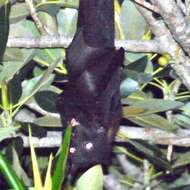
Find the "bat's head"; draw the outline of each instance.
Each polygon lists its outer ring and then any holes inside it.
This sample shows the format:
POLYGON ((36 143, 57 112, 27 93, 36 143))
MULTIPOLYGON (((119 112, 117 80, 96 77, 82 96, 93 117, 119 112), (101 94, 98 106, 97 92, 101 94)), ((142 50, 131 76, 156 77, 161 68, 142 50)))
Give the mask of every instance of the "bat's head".
POLYGON ((108 144, 105 128, 100 126, 98 127, 86 127, 82 124, 77 121, 72 119, 71 123, 73 127, 72 134, 72 138, 69 151, 69 159, 74 167, 77 168, 85 168, 93 165, 97 163, 106 165, 108 162, 111 150, 111 146, 109 142, 108 144))

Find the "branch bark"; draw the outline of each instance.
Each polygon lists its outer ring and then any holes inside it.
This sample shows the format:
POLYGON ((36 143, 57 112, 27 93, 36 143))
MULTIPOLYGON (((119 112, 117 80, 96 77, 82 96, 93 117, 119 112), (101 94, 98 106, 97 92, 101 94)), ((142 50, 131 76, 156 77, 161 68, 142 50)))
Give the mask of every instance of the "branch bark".
POLYGON ((154 5, 158 7, 160 11, 160 15, 161 15, 165 23, 166 23, 170 30, 173 35, 174 39, 180 44, 186 53, 190 56, 190 26, 189 22, 179 7, 174 0, 165 0, 164 3, 160 0, 153 0, 154 4, 154 5))
POLYGON ((190 130, 184 130, 186 129, 180 130, 176 133, 178 134, 170 133, 166 132, 162 130, 153 128, 147 128, 129 127, 121 126, 119 131, 119 135, 123 136, 123 139, 119 138, 117 138, 117 141, 122 142, 124 139, 125 141, 128 139, 135 139, 148 141, 155 144, 166 145, 172 145, 177 146, 190 147, 190 130))
POLYGON ((154 33, 156 40, 157 38, 160 42, 160 46, 161 45, 163 49, 167 49, 167 53, 169 53, 174 59, 176 61, 175 64, 171 64, 171 66, 176 72, 182 81, 185 86, 186 86, 189 91, 190 89, 190 60, 188 55, 187 57, 184 51, 181 47, 181 44, 177 43, 173 37, 172 33, 170 31, 165 23, 161 18, 158 20, 153 16, 152 12, 146 9, 139 5, 136 5, 137 8, 141 13, 149 24, 152 32, 154 33))
MULTIPOLYGON (((153 128, 149 128, 131 127, 121 126, 116 139, 116 142, 127 142, 128 139, 144 140, 155 144, 166 145, 171 145, 185 147, 190 147, 190 130, 182 129, 183 130, 178 130, 177 134, 171 133, 158 129, 153 128)), ((61 145, 62 137, 62 133, 60 132, 48 132, 47 137, 40 138, 36 137, 33 137, 33 142, 34 146, 39 148, 42 147, 58 147, 61 145)), ((24 147, 29 147, 29 145, 28 136, 21 135, 22 140, 23 138, 23 143, 24 147)))

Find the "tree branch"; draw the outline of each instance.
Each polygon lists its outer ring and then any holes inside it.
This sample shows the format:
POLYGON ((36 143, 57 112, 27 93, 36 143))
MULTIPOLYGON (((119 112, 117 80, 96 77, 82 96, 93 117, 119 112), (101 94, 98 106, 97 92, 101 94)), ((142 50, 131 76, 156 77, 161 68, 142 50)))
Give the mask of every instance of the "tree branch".
POLYGON ((158 7, 155 6, 146 1, 138 0, 133 0, 140 5, 141 5, 146 8, 154 12, 159 13, 159 11, 158 7))
POLYGON ((7 47, 22 48, 53 48, 62 47, 66 48, 71 43, 72 39, 65 38, 65 37, 56 36, 52 36, 48 35, 50 36, 43 36, 38 38, 28 37, 9 37, 7 44, 7 47))
MULTIPOLYGON (((184 129, 178 130, 177 134, 171 133, 158 129, 153 128, 149 128, 131 127, 121 126, 116 139, 116 142, 127 142, 127 139, 132 139, 143 140, 148 141, 155 144, 166 145, 170 145, 186 147, 190 147, 190 130, 186 130, 184 129)), ((33 143, 35 147, 58 147, 61 145, 62 137, 62 133, 60 132, 48 132, 46 137, 41 138, 35 137, 33 137, 33 143)), ((29 145, 28 136, 21 135, 22 140, 23 138, 23 143, 24 147, 29 147, 29 145)))
MULTIPOLYGON (((9 37, 7 44, 7 47, 16 48, 64 48, 62 47, 67 48, 71 42, 72 40, 71 38, 69 39, 62 36, 43 36, 39 38, 27 37, 9 37)), ((157 39, 146 41, 148 40, 116 40, 115 43, 116 48, 124 47, 125 51, 134 52, 143 52, 147 53, 152 52, 160 53, 161 54, 173 51, 174 46, 164 45, 163 44, 164 39, 155 38, 157 39)), ((176 45, 175 48, 176 50, 176 45)))
POLYGON ((112 190, 124 190, 124 189, 119 182, 118 179, 117 179, 113 176, 110 174, 108 175, 104 175, 104 185, 105 189, 112 190))
POLYGON ((174 0, 165 0, 164 3, 160 0, 152 0, 157 7, 159 8, 161 16, 163 17, 164 21, 167 25, 169 27, 170 31, 173 35, 174 39, 182 46, 186 53, 190 56, 190 26, 189 22, 186 18, 184 14, 182 12, 180 8, 179 8, 174 0))
POLYGON ((162 19, 157 20, 152 14, 152 12, 142 7, 143 6, 136 5, 136 6, 141 13, 149 24, 152 32, 153 32, 156 37, 160 41, 160 45, 161 45, 163 49, 167 49, 167 53, 169 53, 174 59, 176 61, 175 64, 171 64, 171 66, 176 72, 182 81, 185 86, 190 90, 190 60, 188 56, 187 57, 183 50, 173 38, 173 36, 162 19))
POLYGON ((147 128, 129 127, 121 126, 118 134, 124 138, 117 138, 117 141, 121 142, 121 141, 129 139, 137 139, 141 140, 150 141, 151 143, 165 145, 172 145, 177 146, 190 147, 190 130, 184 130, 186 129, 181 130, 178 130, 177 134, 171 133, 166 132, 162 130, 153 128, 147 128))

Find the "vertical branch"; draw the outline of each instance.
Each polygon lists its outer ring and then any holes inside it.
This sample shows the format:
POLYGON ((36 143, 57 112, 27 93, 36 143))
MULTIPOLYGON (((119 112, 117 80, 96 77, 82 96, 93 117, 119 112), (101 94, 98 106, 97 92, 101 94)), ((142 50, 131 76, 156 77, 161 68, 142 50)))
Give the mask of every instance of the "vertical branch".
POLYGON ((174 39, 178 42, 185 52, 190 56, 190 25, 188 20, 183 13, 179 7, 174 0, 165 0, 164 2, 159 0, 153 0, 154 4, 158 7, 160 11, 160 15, 161 15, 164 21, 172 34, 174 39))
POLYGON ((185 0, 186 14, 187 18, 188 17, 190 16, 190 0, 185 0))
POLYGON ((137 9, 141 12, 144 17, 149 24, 152 31, 156 37, 154 38, 160 41, 160 45, 164 46, 166 50, 167 49, 168 49, 168 53, 172 55, 172 56, 176 61, 176 63, 175 64, 171 64, 171 66, 176 72, 183 82, 183 83, 190 91, 190 61, 188 56, 186 56, 183 50, 176 42, 173 38, 173 35, 171 35, 170 31, 167 27, 163 20, 155 20, 157 19, 153 17, 152 12, 146 9, 139 5, 136 5, 137 9))
MULTIPOLYGON (((164 90, 166 88, 163 88, 163 89, 164 99, 169 100, 175 100, 175 97, 178 91, 181 84, 181 81, 180 80, 176 80, 175 79, 174 84, 172 87, 171 91, 168 91, 170 92, 164 90)), ((173 147, 174 146, 170 144, 169 146, 168 144, 167 154, 167 158, 169 162, 172 160, 173 147)), ((166 116, 168 120, 168 121, 173 122, 173 115, 172 117, 173 111, 168 111, 166 112, 166 116)), ((171 171, 167 171, 168 174, 171 171)))

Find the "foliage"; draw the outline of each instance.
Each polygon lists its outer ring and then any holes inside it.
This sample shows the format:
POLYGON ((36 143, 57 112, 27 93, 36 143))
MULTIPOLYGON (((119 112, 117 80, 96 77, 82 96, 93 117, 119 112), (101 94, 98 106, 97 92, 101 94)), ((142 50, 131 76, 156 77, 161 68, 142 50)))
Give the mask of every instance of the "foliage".
MULTIPOLYGON (((32 176, 32 173, 43 178, 46 168, 48 169, 45 187, 52 183, 54 188, 61 189, 62 183, 69 189, 84 190, 88 185, 88 190, 103 190, 103 177, 102 168, 98 165, 91 168, 79 178, 73 186, 67 173, 66 161, 71 133, 69 127, 60 152, 56 146, 50 149, 46 147, 48 143, 34 152, 35 142, 30 142, 31 154, 29 152, 23 137, 29 136, 27 126, 31 126, 33 136, 40 138, 45 137, 49 133, 59 130, 61 123, 56 110, 55 101, 57 96, 63 89, 67 73, 64 65, 65 57, 65 48, 6 48, 8 34, 12 37, 39 37, 41 34, 29 12, 25 2, 21 0, 12 5, 9 16, 10 5, 8 0, 0 0, 0 87, 1 91, 0 114, 0 145, 1 149, 0 160, 0 186, 5 190, 9 185, 14 189, 24 189, 24 185, 30 187, 39 186, 40 181, 36 182, 37 178, 32 176), (52 166, 50 170, 51 160, 48 165, 48 158, 51 153, 55 156, 59 154, 58 160, 53 159, 52 166), (31 168, 31 159, 35 167, 31 168), (2 180, 5 177, 7 181, 2 180)), ((189 130, 190 122, 190 115, 189 92, 183 84, 177 89, 179 78, 169 66, 176 63, 168 54, 161 55, 150 53, 136 53, 126 52, 122 73, 123 79, 120 87, 122 96, 123 114, 122 126, 127 128, 134 127, 142 128, 147 130, 158 129, 168 133, 178 134, 179 130, 185 129, 189 130)), ((107 171, 123 189, 168 189, 173 190, 190 188, 190 178, 189 167, 190 161, 189 148, 179 147, 173 149, 172 156, 168 156, 170 151, 167 145, 156 145, 148 141, 127 139, 123 134, 118 133, 117 139, 124 139, 122 143, 117 143, 114 148, 112 163, 107 171), (119 159, 125 157, 124 162, 119 159)), ((34 0, 33 4, 40 20, 50 35, 55 35, 59 34, 68 39, 72 38, 76 28, 78 0, 46 1, 34 0)), ((136 8, 133 1, 124 0, 121 5, 115 0, 116 14, 115 20, 116 26, 116 39, 130 39, 137 40, 141 39, 150 40, 153 36, 146 22, 136 8)))

